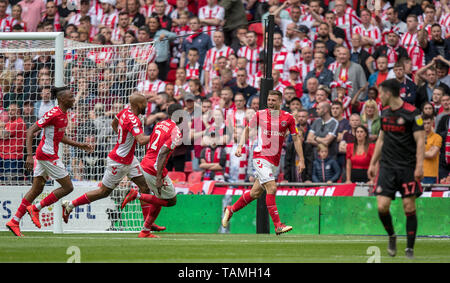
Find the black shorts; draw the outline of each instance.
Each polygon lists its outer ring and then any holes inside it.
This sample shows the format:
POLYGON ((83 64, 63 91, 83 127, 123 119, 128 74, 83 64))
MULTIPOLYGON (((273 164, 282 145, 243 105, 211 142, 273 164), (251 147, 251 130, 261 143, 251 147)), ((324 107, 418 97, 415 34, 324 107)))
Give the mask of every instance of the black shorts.
POLYGON ((414 169, 410 168, 402 169, 392 168, 388 168, 380 166, 380 168, 376 188, 375 186, 374 191, 375 195, 380 195, 389 197, 393 200, 395 199, 395 195, 397 191, 401 194, 402 198, 413 196, 420 197, 422 194, 422 188, 421 184, 415 181, 414 174, 414 169))

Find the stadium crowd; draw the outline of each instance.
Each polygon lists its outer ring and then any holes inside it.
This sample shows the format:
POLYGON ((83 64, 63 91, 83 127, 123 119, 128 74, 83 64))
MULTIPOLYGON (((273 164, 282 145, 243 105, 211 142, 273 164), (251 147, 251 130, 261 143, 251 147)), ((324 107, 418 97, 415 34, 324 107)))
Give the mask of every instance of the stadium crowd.
MULTIPOLYGON (((278 180, 294 182, 368 182, 367 170, 380 129, 381 104, 378 98, 378 85, 388 78, 395 78, 402 84, 401 95, 404 101, 422 110, 426 134, 425 175, 424 183, 450 183, 450 74, 450 1, 410 0, 403 1, 321 0, 165 0, 60 0, 56 1, 30 0, 0 0, 0 32, 63 31, 68 40, 105 46, 104 57, 85 55, 86 61, 80 66, 81 54, 65 53, 66 77, 76 96, 77 102, 66 133, 73 138, 96 144, 96 150, 91 155, 72 149, 65 152, 68 168, 76 180, 101 180, 108 152, 115 144, 116 135, 110 126, 113 118, 125 105, 130 94, 137 91, 147 97, 149 106, 144 119, 145 133, 150 134, 154 125, 167 117, 167 107, 172 103, 181 103, 187 114, 183 132, 185 143, 176 149, 167 165, 168 170, 202 172, 202 180, 235 181, 253 181, 252 157, 254 142, 247 144, 240 159, 233 154, 243 130, 259 106, 260 83, 267 60, 263 47, 264 20, 274 14, 276 24, 273 39, 273 69, 274 89, 283 93, 283 110, 292 114, 302 135, 306 169, 300 175, 295 168, 298 161, 291 137, 284 145, 278 180), (137 57, 131 60, 129 55, 118 56, 110 46, 150 42, 154 41, 155 58, 146 64, 146 76, 135 70, 137 57), (120 60, 108 60, 108 55, 120 60)), ((42 52, 36 54, 0 54, 0 180, 21 180, 31 172, 24 172, 25 131, 55 105, 49 92, 54 76, 54 59, 50 53, 42 52)), ((39 132, 35 139, 35 147, 39 139, 39 132)))

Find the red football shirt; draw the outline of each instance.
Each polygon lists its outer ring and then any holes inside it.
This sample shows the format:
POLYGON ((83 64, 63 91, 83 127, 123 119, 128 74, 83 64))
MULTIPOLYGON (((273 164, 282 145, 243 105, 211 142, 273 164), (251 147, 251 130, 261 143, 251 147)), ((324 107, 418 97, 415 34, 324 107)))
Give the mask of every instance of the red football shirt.
POLYGON ((43 136, 38 147, 36 151, 36 160, 47 160, 51 161, 59 159, 58 154, 59 143, 60 143, 65 134, 65 130, 68 124, 67 113, 63 112, 58 106, 56 106, 44 114, 44 116, 39 120, 36 123, 39 127, 43 129, 43 136))
POLYGON ((253 128, 257 127, 258 130, 257 145, 255 149, 253 159, 262 158, 268 161, 275 166, 279 166, 282 148, 287 131, 294 135, 298 134, 295 121, 292 115, 286 111, 280 110, 278 116, 272 116, 269 109, 265 109, 257 112, 253 117, 249 123, 249 127, 253 128))
POLYGON ((137 142, 134 137, 142 133, 143 133, 143 129, 142 124, 140 120, 135 114, 131 112, 129 107, 127 107, 116 115, 116 119, 119 121, 118 126, 118 137, 117 142, 113 150, 109 153, 108 157, 117 162, 123 164, 128 165, 132 163, 134 156, 136 146, 137 142))
MULTIPOLYGON (((156 176, 157 172, 157 165, 158 157, 161 151, 164 146, 168 148, 172 151, 181 144, 181 139, 182 135, 178 127, 175 122, 170 119, 167 119, 156 124, 153 131, 152 135, 150 137, 150 141, 148 145, 147 152, 144 158, 141 162, 141 166, 144 171, 151 175, 156 176)), ((167 174, 168 170, 164 167, 162 175, 163 179, 167 174)))

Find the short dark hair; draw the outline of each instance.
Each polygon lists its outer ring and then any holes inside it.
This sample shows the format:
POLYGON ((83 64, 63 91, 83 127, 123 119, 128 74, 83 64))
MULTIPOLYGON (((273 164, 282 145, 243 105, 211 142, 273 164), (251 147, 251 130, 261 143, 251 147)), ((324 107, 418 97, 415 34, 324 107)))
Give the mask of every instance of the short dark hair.
POLYGON ((170 117, 178 110, 179 110, 183 109, 181 105, 177 103, 172 103, 174 104, 169 105, 168 110, 167 109, 168 113, 169 117, 170 117))
POLYGON ((41 92, 46 89, 50 90, 50 93, 52 91, 52 87, 47 85, 45 86, 44 86, 39 89, 40 91, 41 92))
POLYGON ((443 61, 438 59, 437 61, 436 59, 435 67, 436 69, 445 70, 446 73, 448 73, 449 69, 449 65, 447 64, 443 61))
POLYGON ((299 105, 303 105, 300 99, 301 98, 295 97, 294 98, 293 97, 289 103, 289 106, 293 101, 297 101, 301 104, 299 105))
POLYGON ((268 95, 268 96, 271 95, 277 95, 281 100, 282 98, 282 93, 280 91, 276 90, 269 90, 268 95))
POLYGON ((409 18, 414 18, 415 21, 418 21, 418 19, 417 15, 413 14, 409 14, 406 19, 409 18))
POLYGON ((188 52, 191 51, 193 51, 197 53, 198 54, 199 54, 199 50, 195 47, 190 47, 192 48, 189 48, 188 52))
POLYGON ((428 114, 424 114, 422 117, 422 118, 424 121, 427 120, 433 120, 434 118, 434 116, 428 114))
POLYGON ((303 108, 299 110, 298 109, 298 113, 303 112, 307 113, 309 116, 309 111, 304 108, 303 108))
POLYGON ((142 26, 138 29, 138 33, 139 31, 143 31, 145 32, 149 35, 150 35, 150 31, 148 27, 149 26, 144 25, 142 26))
POLYGON ((54 99, 59 97, 66 91, 71 89, 67 86, 62 86, 64 87, 52 87, 51 90, 51 95, 52 99, 54 99))
POLYGON ((88 15, 84 16, 82 16, 79 21, 82 22, 87 22, 91 23, 91 17, 88 15))
POLYGON ((245 101, 245 97, 246 98, 244 94, 240 92, 236 92, 238 93, 234 94, 234 98, 233 99, 237 98, 235 97, 239 95, 243 97, 245 101))
POLYGON ((343 107, 343 103, 337 100, 334 100, 334 102, 333 100, 331 104, 333 105, 337 105, 341 107, 342 109, 343 107))
MULTIPOLYGON (((436 7, 432 4, 429 4, 424 8, 424 12, 426 9, 431 9, 435 11, 436 11, 436 7)), ((429 2, 431 3, 431 1, 429 2)))
POLYGON ((398 68, 399 67, 404 68, 404 61, 400 60, 396 61, 394 64, 394 68, 398 68))
POLYGON ((395 97, 399 97, 400 96, 400 92, 401 86, 397 79, 389 79, 387 80, 382 82, 379 86, 380 88, 384 88, 382 89, 389 92, 395 97))
POLYGON ((19 30, 23 30, 25 29, 21 26, 23 25, 18 24, 14 24, 16 25, 12 26, 12 30, 19 31, 19 30))
POLYGON ((272 35, 279 34, 283 37, 283 35, 282 31, 278 30, 276 30, 272 33, 274 34, 272 35))
POLYGON ((316 55, 314 54, 319 54, 323 56, 325 59, 327 56, 324 52, 320 51, 317 51, 313 54, 316 55))
MULTIPOLYGON (((320 40, 316 40, 314 43, 314 49, 318 44, 322 44, 326 46, 326 43, 324 41, 320 40)), ((326 23, 320 23, 322 24, 326 24, 328 27, 328 24, 326 23)))
POLYGON ((101 45, 105 45, 106 43, 106 37, 100 33, 99 33, 95 36, 100 43, 101 45))
MULTIPOLYGON (((51 26, 49 25, 53 26, 54 25, 53 22, 52 22, 49 20, 44 20, 42 23, 43 27, 47 26, 51 26)), ((53 1, 48 1, 51 2, 53 1)))
POLYGON ((284 91, 289 90, 291 90, 296 91, 295 87, 294 87, 291 85, 290 85, 286 87, 284 91))
POLYGON ((435 86, 435 90, 439 90, 440 91, 444 94, 443 95, 446 93, 447 93, 445 88, 440 85, 436 87, 435 86))
POLYGON ((440 24, 437 23, 433 23, 435 24, 432 24, 431 28, 438 27, 442 30, 442 28, 440 24))

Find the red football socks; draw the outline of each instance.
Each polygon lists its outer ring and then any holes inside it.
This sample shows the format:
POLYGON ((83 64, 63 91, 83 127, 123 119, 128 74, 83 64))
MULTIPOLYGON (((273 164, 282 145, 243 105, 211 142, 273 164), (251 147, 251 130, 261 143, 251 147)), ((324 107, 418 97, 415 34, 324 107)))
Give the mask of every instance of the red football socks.
POLYGON ((142 201, 152 204, 160 206, 162 206, 166 207, 169 201, 160 199, 159 198, 153 195, 149 194, 141 194, 140 198, 138 198, 142 201))
POLYGON ((250 191, 246 191, 232 206, 231 209, 233 213, 238 211, 249 204, 249 203, 253 201, 253 199, 250 195, 250 191))
POLYGON ((21 203, 15 215, 12 219, 12 222, 17 225, 17 223, 18 225, 20 220, 26 212, 26 207, 32 204, 27 200, 24 198, 23 198, 21 203))
POLYGON ((150 204, 145 202, 141 201, 141 206, 144 222, 149 214, 150 210, 150 204))
POLYGON ((149 230, 150 230, 152 225, 156 219, 159 214, 161 210, 161 206, 160 205, 156 205, 150 204, 149 211, 149 213, 146 219, 145 218, 144 227, 149 230))
POLYGON ((38 206, 37 205, 33 205, 33 210, 40 210, 45 207, 49 206, 58 201, 58 199, 54 194, 53 192, 52 192, 40 202, 38 206))
POLYGON ((276 228, 277 227, 279 226, 281 222, 279 216, 275 200, 275 195, 273 194, 267 194, 266 197, 266 203, 268 210, 269 213, 276 228))
POLYGON ((86 194, 83 194, 83 195, 76 199, 72 201, 72 205, 75 207, 86 204, 89 204, 90 202, 90 200, 88 199, 86 194))

